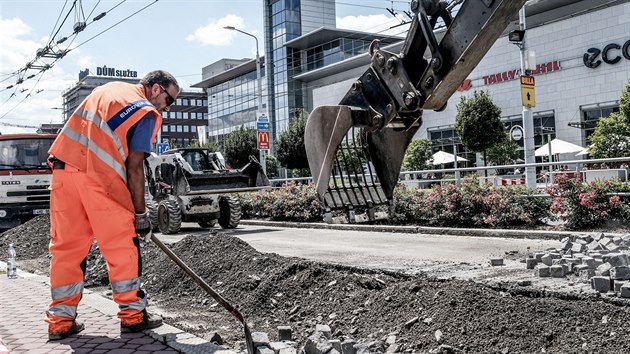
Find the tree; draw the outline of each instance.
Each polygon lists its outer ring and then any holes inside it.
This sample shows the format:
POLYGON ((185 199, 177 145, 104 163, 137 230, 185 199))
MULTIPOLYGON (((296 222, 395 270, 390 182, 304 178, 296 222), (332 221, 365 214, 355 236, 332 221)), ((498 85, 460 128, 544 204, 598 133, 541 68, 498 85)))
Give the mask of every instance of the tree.
POLYGON ((265 159, 266 159, 266 173, 268 178, 271 179, 278 177, 278 170, 280 166, 280 165, 277 158, 273 155, 267 155, 265 159))
POLYGON ((630 156, 630 125, 627 118, 623 116, 620 112, 614 112, 609 117, 600 119, 594 132, 590 137, 591 143, 588 149, 589 155, 593 158, 609 158, 630 156))
MULTIPOLYGON (((473 97, 469 99, 462 97, 457 107, 457 111, 455 129, 460 139, 467 150, 474 152, 483 152, 483 159, 487 162, 486 150, 498 143, 503 142, 506 137, 504 124, 500 120, 501 109, 494 104, 488 93, 484 91, 474 91, 473 97)), ((487 177, 487 169, 485 173, 487 177)))
POLYGON ((628 82, 623 91, 620 100, 620 111, 613 113, 607 118, 601 118, 598 122, 594 132, 590 137, 589 154, 592 158, 609 158, 630 156, 630 82, 628 82))
POLYGON ((289 125, 287 130, 283 131, 280 135, 276 144, 276 157, 280 164, 289 169, 308 169, 308 162, 305 149, 304 138, 305 129, 308 113, 303 110, 298 110, 289 125))
MULTIPOLYGON (((510 139, 507 132, 505 132, 506 136, 503 141, 504 142, 497 143, 490 147, 487 151, 486 157, 489 164, 498 165, 506 165, 513 164, 519 156, 519 147, 517 143, 510 139)), ((502 174, 502 171, 497 173, 502 174)))
POLYGON ((205 148, 211 151, 211 152, 215 152, 219 151, 219 149, 218 145, 213 142, 209 141, 208 141, 204 144, 202 144, 198 141, 196 140, 190 144, 189 147, 198 147, 205 148))
POLYGON ((404 169, 410 171, 414 171, 423 170, 428 168, 428 161, 432 158, 431 145, 431 141, 428 139, 423 138, 419 139, 414 139, 409 145, 406 152, 404 157, 403 164, 404 169))
POLYGON ((504 124, 500 120, 501 109, 495 105, 487 92, 483 91, 474 91, 473 97, 469 99, 462 97, 457 107, 457 111, 455 127, 457 133, 463 144, 469 151, 476 152, 483 152, 495 144, 503 141, 506 137, 504 124))
POLYGON ((249 162, 249 156, 258 157, 259 153, 257 149, 256 132, 253 128, 246 128, 242 125, 240 128, 227 135, 224 141, 224 151, 226 162, 230 164, 234 168, 241 168, 249 162))

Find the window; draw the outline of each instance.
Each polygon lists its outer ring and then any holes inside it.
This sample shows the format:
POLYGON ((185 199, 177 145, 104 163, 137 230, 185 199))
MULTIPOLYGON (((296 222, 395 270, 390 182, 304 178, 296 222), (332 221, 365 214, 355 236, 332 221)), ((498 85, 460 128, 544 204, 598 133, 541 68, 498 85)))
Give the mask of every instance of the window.
POLYGON ((182 125, 177 125, 177 132, 183 132, 183 130, 182 125))
POLYGON ((597 125, 599 119, 608 117, 615 112, 619 112, 619 105, 602 105, 602 107, 598 107, 590 108, 586 109, 582 108, 582 113, 581 122, 579 127, 584 130, 584 138, 586 143, 590 143, 590 137, 594 132, 597 125))
POLYGON ((187 125, 183 126, 183 131, 186 133, 190 132, 189 131, 189 127, 190 126, 187 125))

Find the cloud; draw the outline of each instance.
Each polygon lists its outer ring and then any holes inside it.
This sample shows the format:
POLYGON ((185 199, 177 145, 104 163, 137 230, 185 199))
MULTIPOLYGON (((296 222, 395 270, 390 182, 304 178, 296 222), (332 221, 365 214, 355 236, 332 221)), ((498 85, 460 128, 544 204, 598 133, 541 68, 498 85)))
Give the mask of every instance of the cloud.
POLYGON ((0 18, 0 42, 2 50, 0 52, 0 115, 0 130, 3 134, 21 132, 33 132, 36 128, 23 128, 7 126, 6 124, 35 126, 36 127, 43 123, 60 123, 62 119, 60 110, 53 110, 52 107, 62 107, 62 92, 70 87, 75 80, 73 75, 67 74, 58 63, 42 75, 38 70, 28 70, 22 73, 23 83, 17 84, 18 76, 11 74, 23 67, 34 59, 37 49, 42 48, 46 42, 46 38, 32 39, 33 34, 32 28, 20 18, 0 18), (10 89, 4 89, 11 85, 15 86, 10 89), (29 79, 25 78, 31 75, 36 75, 29 79))
POLYGON ((400 20, 393 17, 382 14, 378 14, 376 15, 366 15, 354 16, 336 17, 336 24, 338 28, 371 33, 378 33, 384 35, 391 35, 404 36, 408 28, 408 25, 391 28, 389 28, 401 24, 400 20))
POLYGON ((238 15, 229 14, 203 27, 197 28, 194 33, 187 36, 185 40, 192 42, 197 42, 205 46, 227 46, 232 44, 233 40, 238 34, 236 31, 227 30, 222 27, 231 26, 241 29, 245 29, 244 19, 238 15))

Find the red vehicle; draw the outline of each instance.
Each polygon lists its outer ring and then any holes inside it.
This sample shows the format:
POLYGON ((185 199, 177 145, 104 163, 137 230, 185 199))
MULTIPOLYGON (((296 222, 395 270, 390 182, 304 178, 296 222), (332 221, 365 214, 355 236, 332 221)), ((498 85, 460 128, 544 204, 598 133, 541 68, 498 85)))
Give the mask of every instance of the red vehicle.
POLYGON ((10 134, 8 135, 0 135, 0 229, 9 229, 29 220, 38 215, 49 213, 50 185, 52 170, 47 164, 48 150, 57 136, 56 134, 10 134))

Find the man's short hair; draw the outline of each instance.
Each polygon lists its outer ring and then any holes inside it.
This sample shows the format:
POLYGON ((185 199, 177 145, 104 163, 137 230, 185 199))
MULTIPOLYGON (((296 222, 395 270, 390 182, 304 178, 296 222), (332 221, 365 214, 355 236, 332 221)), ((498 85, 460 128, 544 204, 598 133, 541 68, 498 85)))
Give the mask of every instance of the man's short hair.
POLYGON ((166 88, 172 85, 176 86, 179 90, 180 88, 176 79, 169 73, 163 70, 156 70, 148 73, 141 79, 139 83, 146 87, 150 87, 155 84, 161 85, 166 88))

